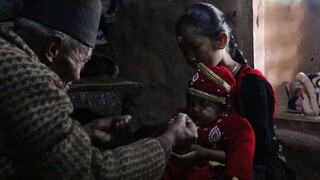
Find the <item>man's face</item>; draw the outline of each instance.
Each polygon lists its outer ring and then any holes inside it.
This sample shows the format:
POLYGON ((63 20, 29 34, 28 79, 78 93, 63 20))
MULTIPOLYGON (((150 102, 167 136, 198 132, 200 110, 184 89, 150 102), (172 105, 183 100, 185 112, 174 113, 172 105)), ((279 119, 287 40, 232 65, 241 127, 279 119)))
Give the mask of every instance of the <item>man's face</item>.
POLYGON ((61 79, 63 83, 64 87, 66 91, 69 89, 69 84, 80 79, 80 73, 84 66, 88 61, 91 57, 92 53, 92 48, 86 48, 86 50, 79 50, 75 49, 70 52, 60 51, 57 56, 54 60, 49 66, 49 68, 55 72, 61 79))

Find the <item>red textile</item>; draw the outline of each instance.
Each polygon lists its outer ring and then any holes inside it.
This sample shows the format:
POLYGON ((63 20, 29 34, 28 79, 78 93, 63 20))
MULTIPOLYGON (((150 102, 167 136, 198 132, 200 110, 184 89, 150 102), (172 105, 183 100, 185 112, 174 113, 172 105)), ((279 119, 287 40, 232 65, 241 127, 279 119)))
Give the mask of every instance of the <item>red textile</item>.
MULTIPOLYGON (((198 67, 198 71, 194 74, 190 81, 189 80, 188 89, 193 88, 209 94, 219 98, 224 98, 225 100, 226 101, 221 104, 226 104, 231 105, 233 101, 233 90, 235 86, 235 79, 234 79, 232 74, 226 67, 222 66, 213 66, 207 67, 201 63, 199 63, 198 67)), ((202 98, 204 97, 199 97, 202 98)), ((220 103, 222 102, 217 102, 220 103)))
POLYGON ((226 151, 226 162, 225 167, 219 166, 215 166, 213 167, 208 164, 209 160, 204 161, 189 167, 176 164, 171 160, 161 179, 163 180, 194 179, 210 179, 222 176, 226 179, 231 179, 232 177, 236 177, 241 180, 251 180, 251 171, 254 153, 255 141, 253 129, 247 120, 243 118, 235 112, 232 112, 220 121, 213 124, 207 128, 198 128, 198 144, 204 147, 226 151), (221 137, 218 133, 221 132, 221 137))

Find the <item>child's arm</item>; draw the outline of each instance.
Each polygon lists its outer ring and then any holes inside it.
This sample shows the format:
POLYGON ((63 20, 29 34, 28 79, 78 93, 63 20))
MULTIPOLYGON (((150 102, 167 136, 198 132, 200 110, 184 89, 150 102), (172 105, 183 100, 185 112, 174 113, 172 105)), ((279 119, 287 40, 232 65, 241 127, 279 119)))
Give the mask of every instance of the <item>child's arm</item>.
POLYGON ((218 150, 214 150, 203 147, 197 144, 193 144, 191 148, 187 153, 181 154, 172 153, 172 158, 176 161, 185 164, 193 164, 200 161, 205 160, 209 160, 216 161, 221 163, 225 163, 226 159, 226 154, 224 151, 218 150))
POLYGON ((226 152, 227 156, 226 161, 226 174, 227 178, 237 177, 237 178, 245 180, 251 180, 251 171, 253 163, 254 152, 255 144, 255 139, 253 130, 248 121, 239 121, 233 118, 233 124, 228 126, 228 131, 225 131, 225 135, 227 136, 227 145, 226 152))

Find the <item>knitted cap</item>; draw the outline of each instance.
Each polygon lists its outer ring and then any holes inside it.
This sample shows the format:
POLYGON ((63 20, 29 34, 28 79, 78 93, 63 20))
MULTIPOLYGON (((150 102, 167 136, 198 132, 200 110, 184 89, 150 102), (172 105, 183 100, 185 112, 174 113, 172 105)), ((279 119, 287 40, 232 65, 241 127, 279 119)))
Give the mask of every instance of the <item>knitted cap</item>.
POLYGON ((222 66, 215 66, 207 67, 203 64, 199 62, 198 66, 198 71, 189 82, 188 93, 197 96, 197 97, 221 104, 232 105, 233 99, 234 88, 236 83, 234 78, 232 74, 226 67, 222 66))
POLYGON ((99 22, 101 14, 101 4, 100 0, 25 0, 26 2, 21 12, 20 16, 30 19, 56 30, 60 31, 68 35, 73 38, 78 40, 87 45, 94 48, 98 30, 99 22))

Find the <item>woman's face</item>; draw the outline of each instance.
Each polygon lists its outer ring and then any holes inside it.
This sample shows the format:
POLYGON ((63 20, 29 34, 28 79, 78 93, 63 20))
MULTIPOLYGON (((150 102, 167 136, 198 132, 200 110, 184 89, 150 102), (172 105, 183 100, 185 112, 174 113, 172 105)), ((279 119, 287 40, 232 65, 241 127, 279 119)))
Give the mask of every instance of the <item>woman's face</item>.
POLYGON ((188 102, 187 113, 196 124, 197 126, 202 127, 206 127, 210 125, 219 119, 220 119, 221 115, 221 107, 219 104, 215 103, 205 100, 199 98, 193 95, 188 95, 188 99, 187 100, 188 102))
POLYGON ((187 27, 186 30, 181 33, 181 36, 177 37, 179 46, 187 61, 192 67, 196 68, 198 63, 202 63, 206 65, 207 66, 215 66, 219 64, 222 60, 223 58, 223 53, 222 49, 217 48, 216 43, 213 43, 208 37, 198 34, 195 28, 193 27, 187 27))

